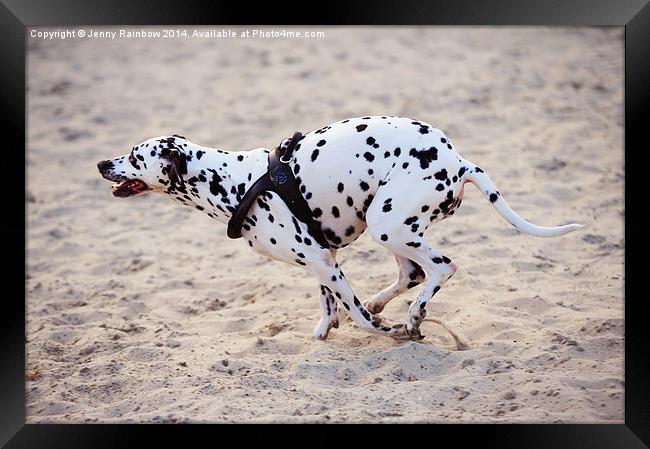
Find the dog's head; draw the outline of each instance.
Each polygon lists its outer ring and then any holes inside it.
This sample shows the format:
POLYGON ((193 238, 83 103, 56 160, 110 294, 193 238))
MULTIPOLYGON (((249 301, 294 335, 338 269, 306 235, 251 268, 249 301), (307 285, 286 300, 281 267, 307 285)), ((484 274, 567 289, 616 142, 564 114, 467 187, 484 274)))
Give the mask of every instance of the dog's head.
POLYGON ((103 160, 97 164, 100 174, 106 179, 114 182, 113 189, 113 195, 119 197, 127 197, 150 191, 162 191, 167 188, 184 185, 183 175, 187 174, 187 161, 184 149, 187 145, 186 139, 178 135, 173 135, 169 137, 158 137, 150 139, 136 146, 127 154, 113 159, 103 160))

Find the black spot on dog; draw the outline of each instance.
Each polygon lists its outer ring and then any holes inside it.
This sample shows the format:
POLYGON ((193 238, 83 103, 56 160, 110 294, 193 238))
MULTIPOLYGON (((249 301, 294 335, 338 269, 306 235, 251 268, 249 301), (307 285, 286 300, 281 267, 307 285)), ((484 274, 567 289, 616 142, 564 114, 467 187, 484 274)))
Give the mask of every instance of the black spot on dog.
POLYGON ((311 161, 314 162, 317 158, 319 154, 319 150, 318 149, 314 149, 311 155, 311 161))
POLYGON ((343 192, 344 188, 344 184, 343 183, 339 183, 337 187, 338 193, 343 192))
POLYGON ((446 169, 443 168, 443 169, 434 174, 435 179, 443 181, 446 179, 447 179, 448 175, 446 169))
POLYGON ((321 147, 326 144, 326 141, 324 140, 320 140, 317 144, 318 147, 321 147))
POLYGON ((409 225, 413 224, 414 223, 418 220, 418 218, 417 216, 413 216, 408 218, 404 221, 404 224, 409 225))
POLYGON ((328 240, 337 245, 341 243, 342 241, 340 237, 338 237, 334 231, 328 228, 327 228, 323 230, 323 233, 328 240))
POLYGON ((339 218, 340 217, 340 213, 338 208, 335 206, 333 206, 332 209, 332 214, 335 218, 339 218))
POLYGON ((361 181, 359 185, 360 185, 360 187, 363 191, 367 191, 369 189, 369 185, 364 181, 361 181))
POLYGON ((364 131, 367 127, 367 125, 366 124, 362 124, 357 126, 356 125, 356 129, 359 133, 360 132, 364 131))
POLYGON ((376 141, 375 140, 373 137, 368 137, 366 141, 367 144, 372 146, 376 141))
POLYGON ((350 226, 346 229, 345 234, 348 237, 354 234, 355 230, 354 226, 350 226))
POLYGON ((372 201, 374 197, 371 193, 364 201, 364 206, 363 208, 364 212, 367 211, 367 210, 372 202, 372 201))
POLYGON ((296 218, 292 216, 292 221, 296 230, 297 234, 302 234, 302 232, 298 222, 296 218))
POLYGON ((382 241, 386 241, 388 240, 388 236, 386 234, 382 234, 380 237, 382 241))
POLYGON ((437 154, 438 150, 434 147, 430 147, 428 150, 424 150, 418 151, 414 148, 410 149, 409 155, 419 160, 421 168, 424 169, 428 168, 431 162, 437 160, 437 154))
POLYGON ((372 162, 374 159, 375 158, 373 154, 369 152, 365 152, 363 156, 367 161, 372 162))
POLYGON ((498 195, 496 193, 492 193, 491 195, 490 193, 489 199, 492 203, 496 202, 498 198, 498 195))
POLYGON ((393 153, 395 157, 397 157, 401 154, 401 150, 398 146, 397 149, 396 147, 393 153))
POLYGON ((258 205, 263 209, 267 211, 270 211, 270 206, 264 201, 258 198, 257 201, 258 205))

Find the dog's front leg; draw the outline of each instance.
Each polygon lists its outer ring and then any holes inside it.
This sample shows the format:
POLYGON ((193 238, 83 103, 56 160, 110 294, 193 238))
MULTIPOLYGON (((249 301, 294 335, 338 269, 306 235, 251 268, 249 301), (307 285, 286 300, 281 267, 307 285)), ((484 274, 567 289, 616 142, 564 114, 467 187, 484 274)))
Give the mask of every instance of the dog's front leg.
MULTIPOLYGON (((336 261, 334 251, 320 246, 309 233, 306 225, 295 218, 286 205, 277 195, 271 192, 267 192, 260 196, 250 211, 247 220, 248 230, 245 226, 242 234, 248 245, 258 252, 277 260, 304 267, 317 278, 318 282, 332 294, 338 303, 338 307, 343 307, 359 328, 378 333, 400 339, 413 337, 407 333, 406 324, 391 325, 378 316, 373 316, 355 295, 336 261)), ((316 331, 321 337, 327 336, 325 332, 320 332, 329 326, 330 322, 321 322, 316 331)), ((333 327, 335 321, 330 321, 333 327)))
POLYGON ((375 333, 379 333, 388 336, 399 339, 408 339, 417 337, 417 332, 409 334, 405 324, 391 324, 378 315, 372 315, 356 296, 344 275, 340 267, 336 262, 334 256, 329 252, 319 254, 317 258, 307 260, 306 268, 319 280, 322 285, 332 292, 339 303, 345 310, 359 328, 375 333))
POLYGON ((321 318, 314 330, 313 334, 315 339, 324 340, 327 338, 329 331, 332 327, 337 328, 339 327, 339 322, 337 302, 332 293, 327 287, 320 285, 320 294, 321 318))

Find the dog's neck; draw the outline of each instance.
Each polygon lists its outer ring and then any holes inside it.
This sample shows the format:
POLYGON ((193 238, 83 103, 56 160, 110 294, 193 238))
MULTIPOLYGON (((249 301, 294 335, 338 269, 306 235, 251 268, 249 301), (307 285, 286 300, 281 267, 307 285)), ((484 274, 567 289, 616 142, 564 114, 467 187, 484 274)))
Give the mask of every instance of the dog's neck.
POLYGON ((192 144, 183 150, 189 157, 187 164, 187 173, 182 174, 182 182, 168 185, 163 191, 171 197, 184 204, 202 211, 211 217, 225 224, 227 223, 247 190, 267 170, 268 162, 268 150, 261 148, 245 151, 229 151, 204 147, 192 144))

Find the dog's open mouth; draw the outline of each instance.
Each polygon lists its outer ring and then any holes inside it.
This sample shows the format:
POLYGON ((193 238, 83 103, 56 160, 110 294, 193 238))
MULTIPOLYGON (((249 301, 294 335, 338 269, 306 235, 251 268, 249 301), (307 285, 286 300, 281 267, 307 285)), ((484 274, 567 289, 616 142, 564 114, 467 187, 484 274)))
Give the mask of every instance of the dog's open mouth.
POLYGON ((112 185, 113 195, 117 197, 127 197, 138 194, 151 189, 146 183, 140 180, 136 179, 129 179, 112 185))

